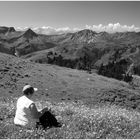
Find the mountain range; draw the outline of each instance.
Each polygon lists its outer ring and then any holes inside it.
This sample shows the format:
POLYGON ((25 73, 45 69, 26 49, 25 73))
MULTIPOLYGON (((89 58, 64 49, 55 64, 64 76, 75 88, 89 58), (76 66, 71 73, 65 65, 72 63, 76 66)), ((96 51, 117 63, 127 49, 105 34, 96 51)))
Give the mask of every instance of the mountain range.
POLYGON ((138 70, 139 70, 140 66, 140 32, 120 32, 112 33, 102 32, 98 33, 92 30, 86 29, 72 33, 65 33, 57 35, 50 35, 38 34, 33 31, 34 30, 28 29, 25 31, 17 31, 12 27, 0 27, 0 52, 6 53, 11 55, 15 55, 24 59, 27 59, 31 61, 42 63, 49 63, 71 68, 78 69, 86 70, 90 71, 94 69, 98 70, 102 66, 107 66, 111 63, 118 63, 125 59, 126 64, 125 71, 133 62, 135 67, 135 74, 140 74, 138 70))

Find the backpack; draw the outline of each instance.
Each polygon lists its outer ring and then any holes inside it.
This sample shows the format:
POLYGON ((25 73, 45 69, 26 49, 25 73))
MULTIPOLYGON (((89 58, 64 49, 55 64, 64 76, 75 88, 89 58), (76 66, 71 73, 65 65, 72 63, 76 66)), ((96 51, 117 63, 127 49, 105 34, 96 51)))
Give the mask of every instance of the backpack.
POLYGON ((39 125, 40 125, 44 128, 42 129, 46 129, 47 127, 51 128, 49 127, 61 127, 61 124, 59 123, 55 117, 56 116, 49 111, 46 111, 39 119, 39 125))

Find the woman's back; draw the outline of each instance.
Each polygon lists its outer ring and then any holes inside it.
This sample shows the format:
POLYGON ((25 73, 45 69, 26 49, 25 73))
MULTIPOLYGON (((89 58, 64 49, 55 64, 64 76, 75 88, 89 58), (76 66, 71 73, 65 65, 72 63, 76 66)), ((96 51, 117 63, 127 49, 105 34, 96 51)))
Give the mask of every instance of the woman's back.
POLYGON ((34 127, 36 124, 37 120, 32 117, 30 109, 30 105, 35 102, 33 102, 33 101, 28 98, 24 95, 20 97, 17 101, 17 105, 16 114, 14 119, 14 123, 18 125, 30 127, 34 127))

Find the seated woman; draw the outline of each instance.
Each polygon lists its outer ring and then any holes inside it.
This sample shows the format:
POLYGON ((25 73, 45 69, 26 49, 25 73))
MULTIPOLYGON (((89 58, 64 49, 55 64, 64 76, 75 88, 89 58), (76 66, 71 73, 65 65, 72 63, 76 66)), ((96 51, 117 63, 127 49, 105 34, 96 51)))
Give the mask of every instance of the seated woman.
POLYGON ((14 124, 19 125, 17 126, 22 126, 30 128, 34 127, 33 128, 37 127, 37 123, 38 124, 43 126, 43 128, 47 127, 47 124, 49 127, 50 122, 52 122, 51 120, 53 120, 53 121, 52 125, 60 126, 58 125, 60 125, 55 118, 54 115, 49 112, 48 108, 44 108, 42 111, 38 111, 34 102, 33 100, 32 102, 32 98, 34 91, 37 91, 37 89, 32 87, 33 86, 27 85, 25 87, 24 85, 23 91, 22 89, 23 95, 17 100, 16 111, 16 112, 14 120, 14 124))

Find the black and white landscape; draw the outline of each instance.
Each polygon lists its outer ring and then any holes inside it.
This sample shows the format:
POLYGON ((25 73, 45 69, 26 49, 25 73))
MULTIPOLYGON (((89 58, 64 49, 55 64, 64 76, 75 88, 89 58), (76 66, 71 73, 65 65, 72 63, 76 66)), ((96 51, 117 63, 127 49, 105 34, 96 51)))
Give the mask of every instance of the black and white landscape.
POLYGON ((104 139, 129 139, 140 138, 140 61, 140 28, 138 27, 139 13, 139 2, 62 2, 36 2, 0 2, 0 17, 6 17, 1 20, 2 24, 0 27, 0 112, 0 138, 5 139, 44 139, 97 139, 95 138, 104 139), (22 93, 22 89, 25 84, 30 84, 39 89, 35 94, 34 99, 38 109, 42 109, 46 106, 50 107, 58 119, 63 125, 59 128, 52 128, 45 130, 47 131, 22 128, 16 127, 13 123, 16 107, 16 100, 22 93), (50 26, 38 27, 33 27, 43 23, 52 23, 52 26, 61 25, 71 26, 71 28, 54 28, 50 26), (109 19, 111 23, 105 26, 102 24, 97 25, 97 22, 108 22, 109 19), (72 28, 75 24, 80 26, 77 28, 72 28), (94 20, 96 25, 90 26, 89 23, 93 24, 94 20), (117 24, 114 18, 120 20, 117 24), (86 27, 80 27, 87 22, 86 27), (133 21, 135 25, 130 25, 133 21), (2 12, 5 16, 1 16, 2 12), (111 24, 112 20, 115 24, 111 24), (17 26, 21 23, 21 27, 17 26), (127 73, 131 74, 127 77, 127 73), (16 26, 11 26, 15 23, 16 26), (24 28, 24 25, 29 26, 24 28), (125 24, 120 25, 121 22, 125 24), (7 8, 7 11, 3 10, 7 8))

